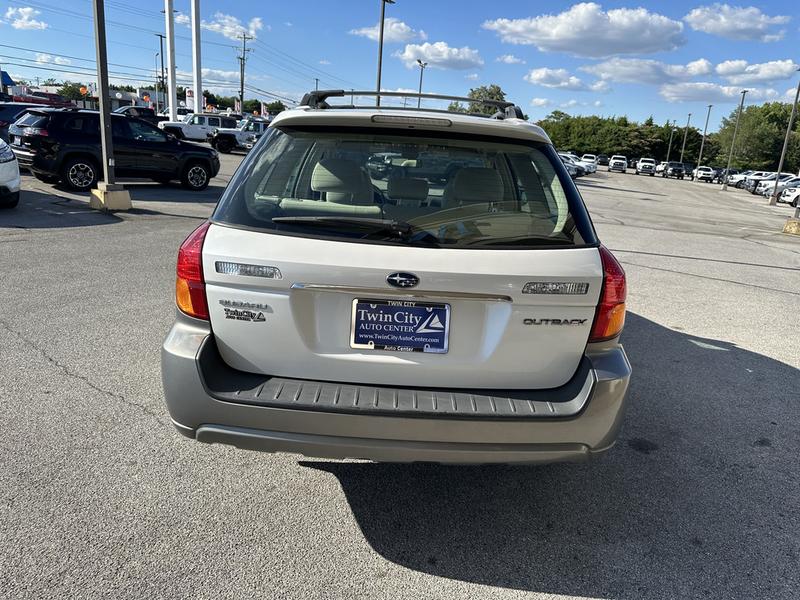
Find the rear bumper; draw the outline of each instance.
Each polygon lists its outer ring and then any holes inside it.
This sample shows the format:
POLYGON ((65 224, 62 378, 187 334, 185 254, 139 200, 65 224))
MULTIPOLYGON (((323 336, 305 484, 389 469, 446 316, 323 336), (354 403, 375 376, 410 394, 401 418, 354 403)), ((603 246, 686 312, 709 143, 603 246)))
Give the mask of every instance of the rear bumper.
POLYGON ((552 391, 482 391, 471 394, 462 390, 436 390, 375 388, 358 407, 353 390, 362 386, 271 378, 238 372, 221 362, 207 323, 180 315, 162 347, 162 376, 166 402, 173 421, 180 432, 201 442, 230 444, 240 448, 272 452, 288 452, 323 458, 357 458, 388 462, 495 463, 536 463, 584 459, 607 450, 613 445, 620 427, 631 369, 622 347, 615 344, 588 354, 572 381, 552 391))

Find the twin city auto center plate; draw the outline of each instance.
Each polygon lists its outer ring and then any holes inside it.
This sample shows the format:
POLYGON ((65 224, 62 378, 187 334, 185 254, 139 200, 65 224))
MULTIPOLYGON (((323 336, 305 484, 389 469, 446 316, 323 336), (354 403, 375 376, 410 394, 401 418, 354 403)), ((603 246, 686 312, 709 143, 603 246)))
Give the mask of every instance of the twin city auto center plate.
POLYGON ((395 300, 354 299, 352 305, 351 337, 350 342, 351 348, 404 352, 447 353, 448 347, 450 316, 450 304, 395 300))

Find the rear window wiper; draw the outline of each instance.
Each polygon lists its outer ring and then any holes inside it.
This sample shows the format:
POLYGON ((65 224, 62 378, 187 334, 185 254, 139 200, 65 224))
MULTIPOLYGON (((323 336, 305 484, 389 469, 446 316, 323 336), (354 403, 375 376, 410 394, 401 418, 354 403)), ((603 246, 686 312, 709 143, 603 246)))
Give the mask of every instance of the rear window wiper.
POLYGON ((318 226, 325 227, 348 226, 365 231, 365 237, 371 237, 375 236, 395 238, 405 241, 416 241, 428 243, 439 241, 427 231, 416 228, 409 223, 390 219, 328 216, 295 216, 293 217, 273 217, 272 222, 278 224, 294 224, 313 227, 318 226))

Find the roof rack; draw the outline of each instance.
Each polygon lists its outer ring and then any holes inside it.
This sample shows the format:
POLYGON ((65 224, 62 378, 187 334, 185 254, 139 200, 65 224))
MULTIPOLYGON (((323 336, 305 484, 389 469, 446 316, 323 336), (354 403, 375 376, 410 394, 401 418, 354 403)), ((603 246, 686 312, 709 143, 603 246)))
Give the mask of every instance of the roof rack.
MULTIPOLYGON (((486 105, 499 109, 490 117, 495 119, 514 118, 524 119, 524 114, 521 109, 512 102, 445 95, 412 92, 376 91, 340 90, 316 90, 306 93, 301 100, 300 105, 316 109, 339 109, 350 108, 375 109, 375 106, 335 105, 330 105, 326 99, 337 97, 362 96, 412 98, 455 101, 486 105)), ((394 110, 424 110, 430 112, 432 109, 421 109, 410 107, 390 107, 394 110)), ((435 112, 449 112, 451 111, 433 109, 435 112)))

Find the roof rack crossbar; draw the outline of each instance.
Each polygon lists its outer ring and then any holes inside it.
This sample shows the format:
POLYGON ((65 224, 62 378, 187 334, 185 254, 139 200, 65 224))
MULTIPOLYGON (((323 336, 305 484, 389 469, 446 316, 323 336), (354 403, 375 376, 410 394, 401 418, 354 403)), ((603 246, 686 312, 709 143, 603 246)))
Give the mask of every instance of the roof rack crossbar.
MULTIPOLYGON (((368 91, 348 90, 338 89, 340 90, 316 90, 306 93, 301 101, 300 105, 320 109, 336 108, 327 103, 327 99, 336 97, 357 96, 376 96, 403 98, 414 98, 452 101, 481 104, 497 108, 498 112, 494 114, 492 118, 524 118, 522 110, 512 102, 501 101, 489 99, 477 99, 465 97, 436 94, 409 92, 383 91, 379 92, 372 90, 368 91)), ((415 108, 404 108, 408 110, 418 110, 415 108)), ((366 108, 376 108, 374 107, 362 107, 366 108)), ((400 107, 390 107, 395 109, 400 107)))

